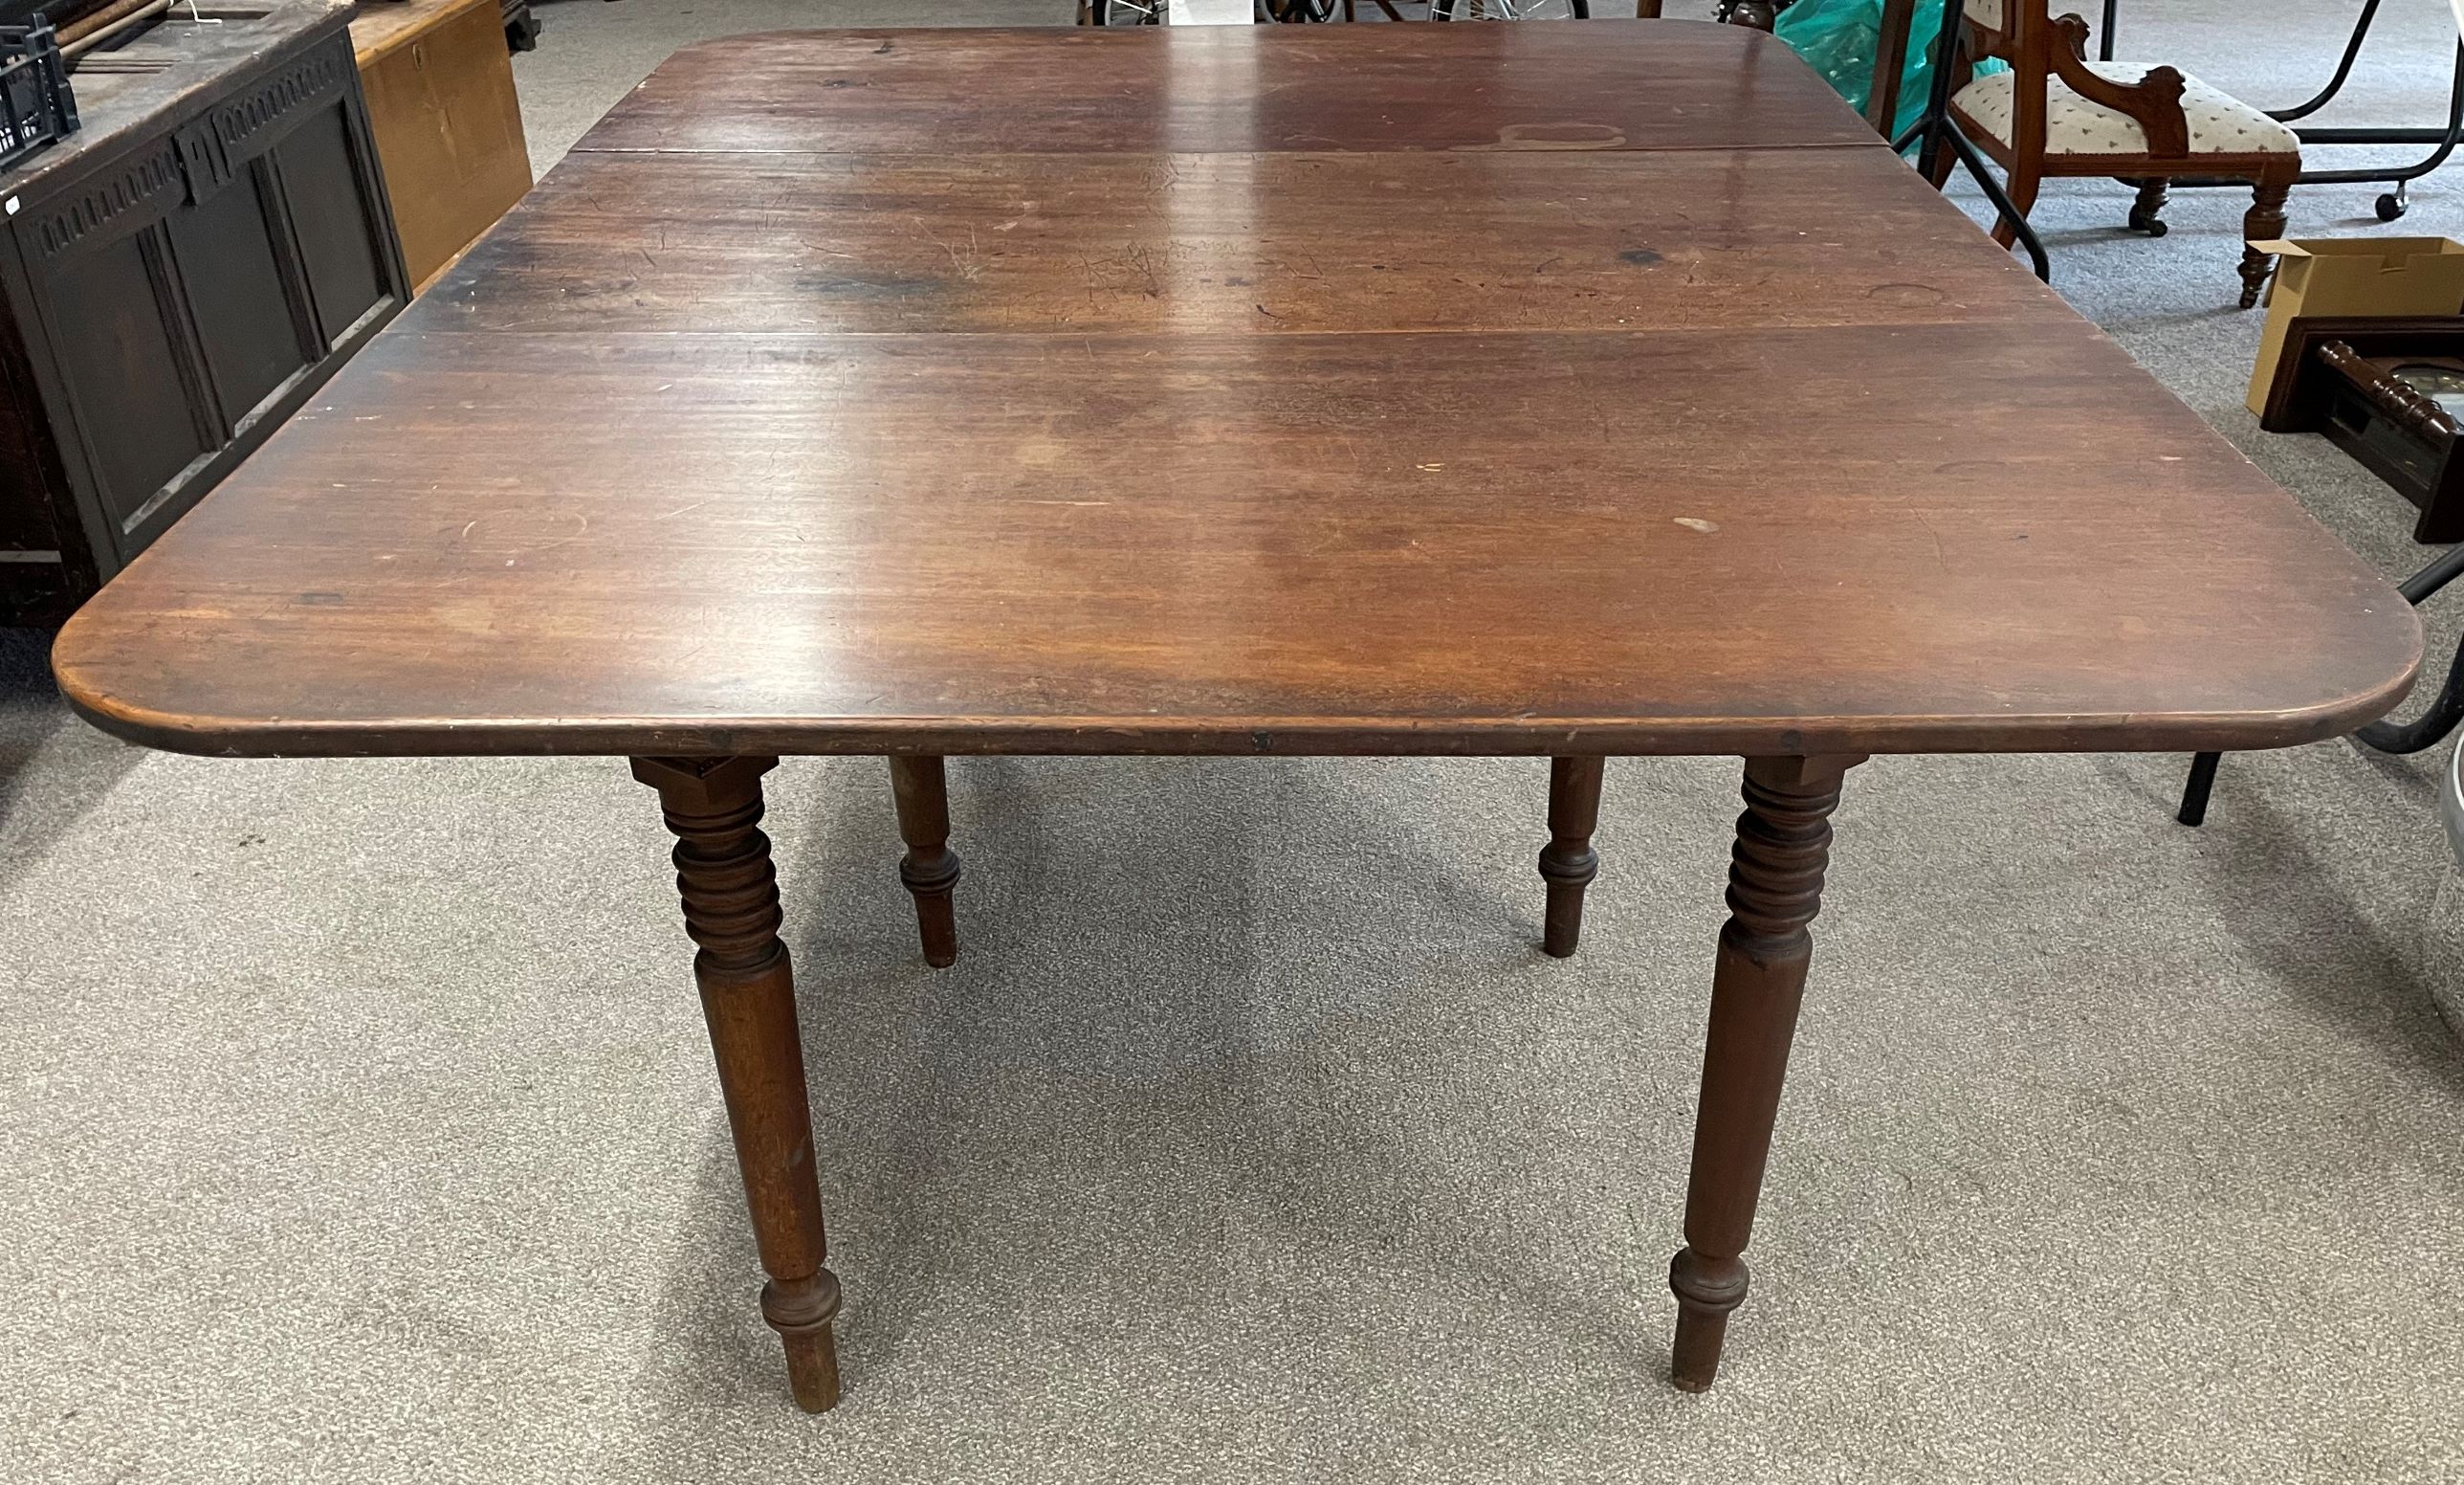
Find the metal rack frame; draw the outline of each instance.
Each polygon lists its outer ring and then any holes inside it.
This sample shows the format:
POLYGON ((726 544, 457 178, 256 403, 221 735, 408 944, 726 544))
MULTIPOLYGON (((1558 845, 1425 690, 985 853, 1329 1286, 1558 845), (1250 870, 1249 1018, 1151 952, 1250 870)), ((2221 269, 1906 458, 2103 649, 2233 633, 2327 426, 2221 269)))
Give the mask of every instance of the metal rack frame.
MULTIPOLYGON (((2378 145, 2431 144, 2434 152, 2410 166, 2305 170, 2296 180, 2297 185, 2390 184, 2396 188, 2380 196, 2375 208, 2380 220, 2393 222, 2409 209, 2409 184, 2443 166, 2464 139, 2464 40, 2459 42, 2449 121, 2443 128, 2376 126, 2296 128, 2302 145, 2378 145)), ((2317 95, 2296 107, 2269 111, 2269 117, 2292 124, 2319 111, 2339 95, 2349 79, 2378 12, 2382 0, 2365 0, 2329 83, 2317 95)), ((2103 0, 2098 53, 2101 60, 2112 61, 2120 0, 2103 0)), ((2247 183, 2211 178, 2176 178, 2171 185, 2189 188, 2237 186, 2247 183)))
POLYGON ((1948 147, 1979 186, 2002 220, 2010 223, 2038 279, 2050 282, 2050 257, 2041 240, 1994 176, 1981 152, 1949 117, 1952 77, 1951 53, 1964 25, 1965 0, 1946 0, 1942 27, 1935 42, 1938 51, 1925 111, 1909 128, 1891 142, 1894 151, 1903 154, 1913 144, 1921 145, 1916 168, 1930 181, 1940 176, 1940 150, 1948 147))
MULTIPOLYGON (((2363 726, 2351 737, 2378 752, 2403 756, 2423 751, 2448 737, 2464 719, 2464 642, 2460 644, 2439 693, 2425 713, 2407 724, 2384 720, 2363 726)), ((2222 753, 2205 752, 2194 755, 2175 819, 2181 824, 2193 827, 2203 825, 2222 753)), ((2412 575, 2397 590, 2415 608, 2464 574, 2464 544, 2456 545, 2412 575)))

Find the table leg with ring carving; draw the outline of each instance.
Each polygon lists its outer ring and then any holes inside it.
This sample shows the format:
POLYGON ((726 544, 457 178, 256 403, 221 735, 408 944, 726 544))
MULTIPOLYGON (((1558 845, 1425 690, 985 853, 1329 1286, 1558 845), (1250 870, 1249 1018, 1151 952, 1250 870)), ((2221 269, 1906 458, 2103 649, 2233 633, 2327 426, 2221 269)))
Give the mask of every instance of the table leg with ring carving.
POLYGON ((1598 757, 1564 757, 1552 759, 1549 811, 1551 841, 1541 853, 1538 869, 1547 885, 1543 951, 1553 957, 1569 957, 1575 952, 1579 941, 1585 891, 1598 871, 1598 859, 1590 843, 1596 825, 1604 760, 1598 757))
POLYGON ((919 934, 926 962, 935 968, 953 965, 958 954, 952 894, 961 875, 960 857, 947 848, 949 826, 944 760, 939 756, 891 757, 894 800, 901 837, 907 849, 899 867, 901 880, 914 898, 919 934))
POLYGON ((770 844, 758 825, 764 810, 759 777, 777 764, 774 757, 632 760, 634 777, 659 790, 668 827, 679 838, 673 855, 689 936, 700 946, 694 967, 761 1264, 770 1277, 759 1297, 764 1319, 781 1336, 794 1400, 807 1412, 825 1412, 839 1399, 839 1379, 831 1323, 842 1303, 839 1280, 825 1266, 826 1248, 789 955, 778 936, 781 916, 770 844))
POLYGON ((1707 1390, 1717 1376, 1728 1316, 1746 1297, 1749 1275, 1743 1256, 1755 1212, 1812 950, 1809 925, 1817 913, 1842 776, 1860 757, 1748 759, 1727 894, 1730 915, 1720 935, 1684 1223, 1686 1245, 1672 1260, 1669 1282, 1679 1303, 1671 1379, 1682 1390, 1707 1390))

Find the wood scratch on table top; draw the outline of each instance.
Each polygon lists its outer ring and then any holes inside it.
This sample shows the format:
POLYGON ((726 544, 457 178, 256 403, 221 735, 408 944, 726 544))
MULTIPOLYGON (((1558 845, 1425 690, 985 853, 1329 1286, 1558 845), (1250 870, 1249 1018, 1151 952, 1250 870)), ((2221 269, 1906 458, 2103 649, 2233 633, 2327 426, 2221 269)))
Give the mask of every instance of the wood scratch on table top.
POLYGON ((1920 511, 1909 512, 1925 529, 1931 540, 1938 565, 1947 572, 1950 570, 1947 559, 1947 555, 1939 533, 1931 524, 1928 519, 1920 511))

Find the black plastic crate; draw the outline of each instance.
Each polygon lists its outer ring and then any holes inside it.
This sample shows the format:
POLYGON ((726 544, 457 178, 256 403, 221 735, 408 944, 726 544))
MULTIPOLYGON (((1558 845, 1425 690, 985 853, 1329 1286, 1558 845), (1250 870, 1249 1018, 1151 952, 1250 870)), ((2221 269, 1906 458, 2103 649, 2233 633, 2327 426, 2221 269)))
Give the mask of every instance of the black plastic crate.
POLYGON ((0 27, 0 170, 4 170, 35 151, 76 130, 78 121, 65 67, 51 25, 38 17, 32 25, 0 27))

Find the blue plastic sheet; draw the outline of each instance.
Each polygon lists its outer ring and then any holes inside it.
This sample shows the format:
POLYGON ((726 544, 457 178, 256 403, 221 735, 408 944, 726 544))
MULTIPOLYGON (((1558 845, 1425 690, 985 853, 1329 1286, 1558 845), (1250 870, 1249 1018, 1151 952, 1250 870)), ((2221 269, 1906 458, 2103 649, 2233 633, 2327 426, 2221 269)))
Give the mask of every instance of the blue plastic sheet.
MULTIPOLYGON (((1798 0, 1776 21, 1775 33, 1809 62, 1860 114, 1866 109, 1876 70, 1881 25, 1881 0, 1798 0)), ((1920 0, 1916 6, 1898 100, 1898 115, 1890 132, 1895 137, 1913 124, 1922 114, 1933 78, 1932 52, 1943 23, 1944 0, 1920 0)), ((1977 65, 1979 74, 2004 70, 2001 62, 1988 60, 1977 65)))

